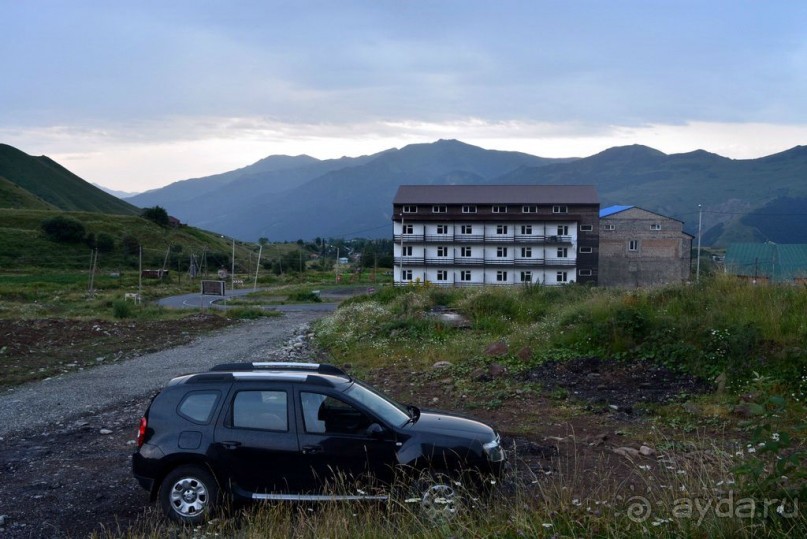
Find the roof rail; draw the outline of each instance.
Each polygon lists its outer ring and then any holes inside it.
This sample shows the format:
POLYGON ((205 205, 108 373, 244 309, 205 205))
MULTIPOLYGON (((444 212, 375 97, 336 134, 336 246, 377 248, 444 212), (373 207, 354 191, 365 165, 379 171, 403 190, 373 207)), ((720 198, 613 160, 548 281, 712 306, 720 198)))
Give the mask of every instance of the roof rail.
POLYGON ((250 371, 261 370, 304 371, 313 372, 321 374, 346 375, 343 370, 333 365, 327 364, 296 362, 268 361, 250 362, 220 364, 211 368, 210 371, 250 371))

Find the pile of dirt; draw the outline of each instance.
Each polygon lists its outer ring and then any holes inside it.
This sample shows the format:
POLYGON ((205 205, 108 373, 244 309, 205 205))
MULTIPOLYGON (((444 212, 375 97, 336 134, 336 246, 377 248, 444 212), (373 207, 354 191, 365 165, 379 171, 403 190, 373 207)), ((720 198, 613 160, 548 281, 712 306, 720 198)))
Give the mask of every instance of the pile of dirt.
POLYGON ((564 390, 569 397, 585 401, 595 407, 622 411, 631 413, 637 405, 652 403, 662 404, 679 401, 689 395, 708 392, 713 390, 712 384, 690 375, 674 371, 664 366, 643 360, 605 360, 598 358, 579 358, 570 360, 547 362, 525 373, 526 379, 538 382, 549 391, 564 390))

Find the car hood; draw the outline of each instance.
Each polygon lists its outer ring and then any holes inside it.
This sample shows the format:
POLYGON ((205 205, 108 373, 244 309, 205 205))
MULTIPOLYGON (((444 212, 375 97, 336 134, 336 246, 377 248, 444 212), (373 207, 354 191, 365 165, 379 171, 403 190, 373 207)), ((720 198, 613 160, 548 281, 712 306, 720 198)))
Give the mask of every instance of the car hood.
POLYGON ((469 437, 485 442, 495 438, 495 433, 491 427, 479 421, 454 415, 443 413, 423 411, 415 423, 409 423, 404 429, 411 434, 422 433, 450 435, 469 437))

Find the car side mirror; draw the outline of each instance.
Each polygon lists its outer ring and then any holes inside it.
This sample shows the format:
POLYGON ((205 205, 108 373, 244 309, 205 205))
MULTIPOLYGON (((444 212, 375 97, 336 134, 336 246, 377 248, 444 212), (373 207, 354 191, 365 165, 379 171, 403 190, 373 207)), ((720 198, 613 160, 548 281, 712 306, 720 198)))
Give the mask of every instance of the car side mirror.
POLYGON ((373 423, 367 427, 366 432, 365 430, 366 435, 370 436, 374 438, 380 438, 384 434, 385 430, 379 423, 373 423))

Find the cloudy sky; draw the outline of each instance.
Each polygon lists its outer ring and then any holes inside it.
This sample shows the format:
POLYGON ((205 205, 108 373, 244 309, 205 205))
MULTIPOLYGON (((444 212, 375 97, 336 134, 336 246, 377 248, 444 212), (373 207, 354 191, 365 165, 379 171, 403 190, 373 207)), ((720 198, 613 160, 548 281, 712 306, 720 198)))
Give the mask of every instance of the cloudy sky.
POLYGON ((49 155, 88 181, 136 193, 182 179, 232 170, 272 154, 306 154, 321 158, 367 154, 412 143, 454 138, 486 148, 521 151, 545 157, 588 156, 612 146, 640 143, 674 154, 701 148, 732 158, 756 158, 807 143, 807 2, 785 1, 702 0, 522 1, 494 0, 170 1, 0 0, 3 36, 0 40, 0 140, 33 155, 49 155))

